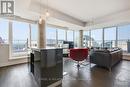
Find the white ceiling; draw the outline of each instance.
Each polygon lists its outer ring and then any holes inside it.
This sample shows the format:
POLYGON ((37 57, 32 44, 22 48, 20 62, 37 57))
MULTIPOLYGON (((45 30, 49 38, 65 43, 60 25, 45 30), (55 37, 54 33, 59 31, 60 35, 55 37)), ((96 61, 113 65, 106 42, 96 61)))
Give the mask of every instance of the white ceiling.
MULTIPOLYGON (((61 13, 56 16, 60 16, 63 18, 67 19, 67 20, 72 18, 72 20, 69 20, 69 22, 72 22, 77 21, 78 23, 81 22, 80 24, 84 22, 90 22, 90 21, 102 19, 111 15, 117 14, 125 11, 130 10, 130 0, 48 0, 49 7, 53 10, 61 12, 61 13), (62 17, 61 15, 65 15, 63 16, 62 17), (76 19, 73 19, 74 17, 76 19), (63 13, 65 14, 62 14, 63 13), (66 18, 67 17, 69 18, 66 18)), ((45 9, 45 5, 47 5, 47 0, 15 0, 15 15, 23 17, 29 19, 34 20, 38 20, 40 15, 38 11, 40 6, 40 4, 35 4, 36 3, 41 3, 43 5, 43 9, 45 9), (30 9, 30 8, 34 9, 32 12, 30 9), (34 4, 37 6, 32 5, 34 4), (33 4, 31 4, 32 2, 33 4)), ((51 20, 51 22, 57 21, 55 20, 51 20)), ((62 24, 58 22, 60 21, 54 23, 60 24, 62 24)), ((63 24, 63 25, 68 23, 62 22, 63 24)), ((56 13, 56 11, 54 14, 55 17, 56 13)))
MULTIPOLYGON (((121 11, 125 10, 129 8, 130 8, 130 0, 48 0, 49 4, 49 6, 64 13, 74 17, 81 20, 87 22, 85 21, 89 21, 93 19, 94 19, 107 15, 115 13, 121 11)), ((47 0, 41 0, 42 2, 42 3, 46 4, 47 2, 47 0)), ((38 1, 40 0, 36 0, 38 1)))
MULTIPOLYGON (((86 22, 89 21, 93 20, 94 19, 100 18, 104 16, 116 13, 122 11, 126 10, 130 8, 130 0, 48 0, 49 6, 50 7, 62 12, 76 18, 86 22)), ((47 2, 47 0, 41 0, 42 1, 42 3, 46 4, 47 2)), ((39 0, 37 0, 37 1, 41 1, 39 0)))
MULTIPOLYGON (((100 18, 104 16, 109 15, 122 11, 129 9, 130 9, 130 0, 48 0, 49 6, 50 7, 66 14, 81 20, 86 22, 88 21, 92 21, 90 20, 95 19, 100 18)), ((35 1, 36 2, 41 2, 45 5, 47 4, 47 0, 15 0, 16 4, 15 4, 16 6, 15 7, 16 11, 20 13, 20 14, 24 12, 23 11, 27 10, 28 7, 30 3, 31 2, 35 1)))

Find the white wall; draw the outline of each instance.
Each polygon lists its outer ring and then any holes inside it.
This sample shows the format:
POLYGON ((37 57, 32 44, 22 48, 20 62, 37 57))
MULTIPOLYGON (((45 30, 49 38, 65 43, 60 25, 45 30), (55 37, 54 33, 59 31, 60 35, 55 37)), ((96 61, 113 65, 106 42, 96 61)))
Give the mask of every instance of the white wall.
POLYGON ((11 59, 13 60, 9 59, 9 45, 7 44, 0 44, 0 67, 12 65, 17 64, 23 63, 27 62, 27 58, 15 59, 11 59))

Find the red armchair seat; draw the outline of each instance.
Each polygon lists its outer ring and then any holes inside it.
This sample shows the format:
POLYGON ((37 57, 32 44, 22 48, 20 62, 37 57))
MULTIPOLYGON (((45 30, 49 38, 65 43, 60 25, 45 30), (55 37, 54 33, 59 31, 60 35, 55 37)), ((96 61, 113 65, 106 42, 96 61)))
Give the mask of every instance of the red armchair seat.
MULTIPOLYGON (((77 49, 70 49, 70 54, 69 54, 69 57, 72 59, 76 61, 78 61, 79 64, 79 61, 83 61, 84 59, 87 59, 88 56, 88 48, 77 48, 77 49)), ((80 65, 78 64, 78 65, 80 65)))

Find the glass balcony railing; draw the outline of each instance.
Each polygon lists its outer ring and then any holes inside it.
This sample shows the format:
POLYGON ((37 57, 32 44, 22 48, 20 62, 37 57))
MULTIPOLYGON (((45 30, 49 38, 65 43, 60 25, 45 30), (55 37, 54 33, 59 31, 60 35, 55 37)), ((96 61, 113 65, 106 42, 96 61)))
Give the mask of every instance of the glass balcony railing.
POLYGON ((103 41, 101 40, 94 40, 96 41, 91 41, 91 46, 94 47, 103 47, 103 41))
POLYGON ((128 40, 118 40, 117 44, 118 42, 118 47, 122 48, 122 50, 126 53, 130 53, 130 41, 128 40))
POLYGON ((13 52, 22 52, 27 51, 28 44, 26 40, 25 41, 23 40, 24 41, 19 40, 15 40, 14 42, 13 40, 13 47, 12 45, 13 50, 12 48, 13 52))
POLYGON ((51 48, 56 47, 56 39, 47 39, 46 42, 46 46, 47 48, 51 48))
POLYGON ((27 56, 28 52, 28 44, 27 40, 13 40, 12 47, 12 56, 14 57, 27 56))
POLYGON ((116 40, 105 40, 103 45, 103 41, 101 40, 94 40, 96 41, 91 41, 91 43, 90 45, 90 41, 84 41, 83 44, 84 47, 90 47, 88 46, 95 47, 105 47, 110 48, 117 47, 122 48, 123 52, 128 53, 130 53, 130 41, 128 40, 118 40, 116 43, 116 40))
POLYGON ((101 40, 97 40, 93 41, 84 41, 83 44, 84 47, 90 47, 88 46, 95 47, 103 47, 103 41, 101 40))
POLYGON ((18 57, 21 56, 25 56, 30 52, 30 48, 37 48, 37 41, 33 40, 32 42, 31 40, 31 46, 30 43, 26 40, 13 40, 12 51, 12 56, 18 57))
POLYGON ((104 44, 103 46, 109 48, 117 47, 116 46, 116 40, 106 40, 105 39, 104 44))

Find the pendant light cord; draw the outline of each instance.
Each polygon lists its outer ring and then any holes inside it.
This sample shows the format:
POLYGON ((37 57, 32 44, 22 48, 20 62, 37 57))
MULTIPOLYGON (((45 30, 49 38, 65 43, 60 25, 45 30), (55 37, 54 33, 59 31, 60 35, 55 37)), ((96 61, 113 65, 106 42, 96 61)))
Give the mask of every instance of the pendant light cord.
POLYGON ((48 11, 48 0, 47 1, 47 13, 48 11))

